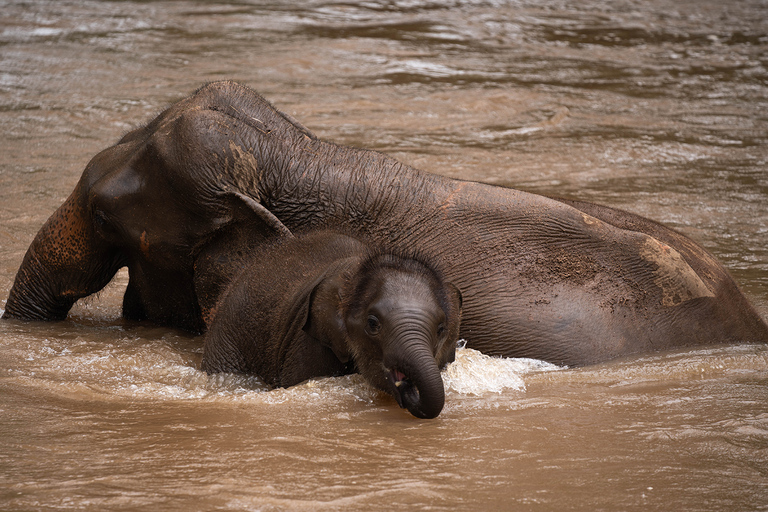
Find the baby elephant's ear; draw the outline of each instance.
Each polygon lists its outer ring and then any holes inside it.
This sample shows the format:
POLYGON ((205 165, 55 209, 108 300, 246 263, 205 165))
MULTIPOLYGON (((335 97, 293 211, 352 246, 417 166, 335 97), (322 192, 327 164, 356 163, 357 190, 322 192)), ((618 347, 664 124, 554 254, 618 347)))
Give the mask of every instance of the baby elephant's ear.
POLYGON ((460 310, 463 306, 463 296, 459 288, 455 286, 455 285, 451 283, 447 283, 447 286, 451 292, 458 304, 460 310))
POLYGON ((449 311, 446 311, 447 321, 446 329, 447 329, 449 341, 453 342, 458 341, 463 302, 463 297, 460 289, 451 283, 446 283, 446 288, 448 295, 448 299, 450 303, 449 311))
POLYGON ((339 308, 340 297, 339 293, 344 278, 340 275, 325 276, 315 284, 307 297, 306 304, 302 304, 302 310, 306 316, 306 320, 303 329, 305 333, 322 345, 330 348, 338 360, 343 363, 348 363, 351 357, 346 341, 346 329, 339 308))

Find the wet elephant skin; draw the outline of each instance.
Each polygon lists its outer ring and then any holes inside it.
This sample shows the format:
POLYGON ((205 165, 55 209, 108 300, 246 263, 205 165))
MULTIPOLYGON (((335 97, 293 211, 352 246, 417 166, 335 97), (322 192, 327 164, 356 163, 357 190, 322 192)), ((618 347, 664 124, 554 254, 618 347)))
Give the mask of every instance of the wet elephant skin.
POLYGON ((256 374, 271 386, 289 387, 311 378, 360 372, 370 384, 392 395, 401 406, 419 418, 435 418, 442 410, 445 400, 441 369, 454 360, 460 324, 461 293, 452 285, 444 281, 442 274, 432 263, 421 261, 416 256, 398 255, 371 248, 350 237, 327 231, 319 231, 300 238, 282 237, 272 244, 264 244, 243 267, 223 293, 205 337, 201 369, 211 373, 222 372, 256 374))
POLYGON ((464 293, 461 335, 474 348, 493 355, 531 357, 568 365, 583 365, 656 350, 717 343, 768 342, 768 329, 723 267, 700 246, 673 230, 627 212, 582 202, 553 198, 421 172, 382 154, 324 142, 248 88, 232 82, 218 82, 202 87, 91 160, 71 196, 42 228, 28 250, 7 300, 6 318, 62 319, 75 300, 100 290, 119 267, 128 266, 130 278, 123 305, 124 316, 200 331, 223 285, 212 287, 207 297, 198 297, 193 284, 197 257, 230 265, 233 255, 254 251, 271 234, 274 218, 295 233, 330 227, 345 230, 365 243, 380 244, 396 250, 414 248, 446 265, 446 277, 464 293))

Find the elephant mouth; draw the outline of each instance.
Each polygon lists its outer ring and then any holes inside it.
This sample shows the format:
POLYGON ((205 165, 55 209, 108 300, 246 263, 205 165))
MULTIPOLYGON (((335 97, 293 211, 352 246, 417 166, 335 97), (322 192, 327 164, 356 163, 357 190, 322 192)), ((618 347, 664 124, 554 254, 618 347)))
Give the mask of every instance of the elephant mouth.
POLYGON ((408 404, 419 403, 419 392, 417 387, 407 378, 405 374, 394 368, 388 371, 388 379, 391 386, 392 393, 398 404, 402 408, 408 408, 408 404))

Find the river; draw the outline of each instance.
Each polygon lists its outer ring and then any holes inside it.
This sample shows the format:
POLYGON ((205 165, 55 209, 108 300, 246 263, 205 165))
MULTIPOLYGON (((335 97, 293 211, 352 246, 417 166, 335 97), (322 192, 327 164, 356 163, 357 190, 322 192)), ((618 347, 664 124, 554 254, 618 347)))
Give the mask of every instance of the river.
MULTIPOLYGON (((650 217, 695 238, 723 262, 765 319, 768 309, 768 4, 759 0, 472 1, 464 0, 319 1, 0 1, 0 310, 27 247, 44 220, 65 200, 92 156, 207 81, 232 78, 253 88, 326 140, 380 150, 416 167, 444 175, 602 203, 650 217)), ((67 321, 51 323, 0 322, 0 508, 4 510, 488 510, 765 510, 768 506, 768 346, 723 346, 648 355, 586 368, 560 368, 536 360, 492 359, 466 348, 446 371, 446 408, 436 420, 417 420, 356 376, 316 380, 290 389, 268 390, 255 379, 200 373, 201 338, 156 326, 131 324, 120 319, 120 302, 128 276, 123 272, 98 296, 77 303, 67 321)))

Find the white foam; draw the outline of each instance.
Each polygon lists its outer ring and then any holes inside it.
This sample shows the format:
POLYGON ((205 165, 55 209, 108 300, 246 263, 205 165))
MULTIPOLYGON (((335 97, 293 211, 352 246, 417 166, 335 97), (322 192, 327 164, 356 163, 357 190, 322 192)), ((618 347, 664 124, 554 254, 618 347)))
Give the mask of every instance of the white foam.
POLYGON ((475 350, 467 348, 459 348, 456 352, 456 360, 447 367, 443 374, 444 385, 447 392, 452 392, 468 395, 480 395, 491 392, 498 393, 506 389, 511 389, 521 391, 525 390, 524 376, 533 372, 552 371, 561 367, 539 360, 524 358, 510 358, 492 357, 475 350))

